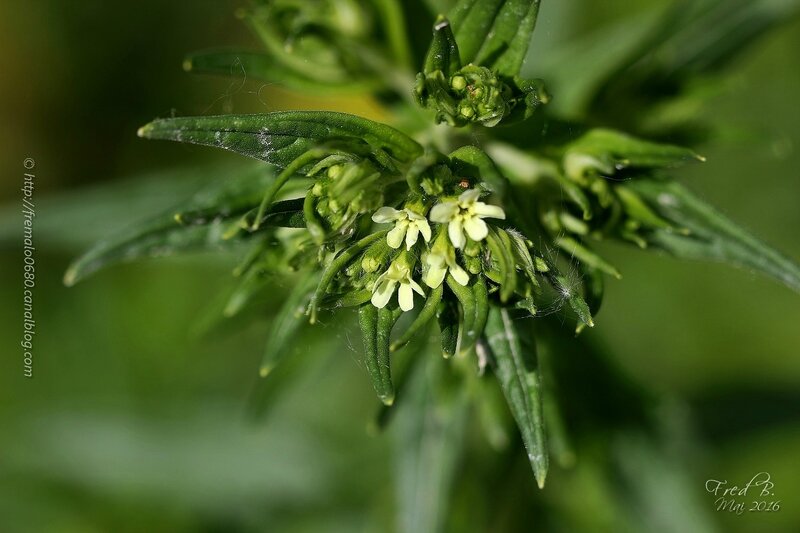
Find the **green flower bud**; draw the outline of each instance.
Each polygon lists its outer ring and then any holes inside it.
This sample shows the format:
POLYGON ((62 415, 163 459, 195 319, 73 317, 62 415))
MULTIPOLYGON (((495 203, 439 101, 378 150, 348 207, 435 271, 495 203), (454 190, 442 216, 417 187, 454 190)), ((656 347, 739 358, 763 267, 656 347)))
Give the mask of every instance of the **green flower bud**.
POLYGON ((547 100, 540 83, 536 81, 503 78, 488 68, 470 64, 461 68, 448 78, 446 73, 441 70, 434 70, 421 73, 417 76, 415 94, 420 104, 435 111, 437 122, 445 122, 453 126, 463 126, 469 123, 477 123, 491 128, 508 118, 526 118, 532 113, 534 108, 547 100))

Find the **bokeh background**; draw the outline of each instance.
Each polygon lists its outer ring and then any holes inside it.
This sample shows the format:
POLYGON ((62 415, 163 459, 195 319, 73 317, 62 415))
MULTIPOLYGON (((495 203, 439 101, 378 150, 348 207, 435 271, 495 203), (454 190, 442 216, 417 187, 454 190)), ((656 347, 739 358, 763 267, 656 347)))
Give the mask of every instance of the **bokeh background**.
MULTIPOLYGON (((254 39, 232 14, 238 3, 204 0, 194 2, 10 0, 0 3, 0 164, 2 168, 0 226, 0 531, 387 531, 393 527, 391 436, 365 431, 377 404, 357 353, 358 339, 345 328, 322 324, 298 346, 292 362, 277 372, 270 390, 256 390, 256 371, 273 305, 237 323, 213 323, 214 303, 231 288, 236 255, 196 255, 113 267, 68 290, 60 281, 69 261, 101 236, 168 207, 235 162, 236 156, 196 148, 138 140, 135 129, 159 115, 258 112, 292 108, 340 109, 380 118, 380 106, 364 99, 310 97, 242 78, 234 81, 187 75, 180 66, 187 51, 225 44, 255 45, 254 39), (27 156, 36 160, 36 259, 34 379, 23 378, 21 353, 22 291, 20 188, 27 156), (174 172, 186 166, 197 167, 197 173, 174 172)), ((699 445, 689 471, 690 501, 709 512, 708 529, 733 532, 800 531, 800 296, 769 280, 724 266, 688 263, 609 244, 600 248, 623 272, 624 280, 608 283, 606 300, 592 335, 628 379, 681 407, 699 445), (781 511, 738 516, 713 512, 713 497, 702 490, 709 477, 743 483, 760 471, 770 472, 781 511)), ((758 42, 725 72, 723 87, 696 112, 723 133, 698 149, 709 162, 676 172, 677 179, 795 260, 800 258, 800 104, 800 21, 793 19, 758 42)), ((530 60, 567 45, 575 36, 669 1, 544 1, 530 60)), ((551 478, 588 475, 604 458, 588 457, 577 462, 574 473, 552 470, 551 478)), ((575 492, 573 513, 592 513, 603 495, 575 492)), ((456 516, 451 529, 470 531, 456 516)), ((540 501, 531 506, 531 524, 535 521, 540 501)), ((669 531, 669 518, 652 531, 669 531)), ((286 283, 276 279, 276 298, 286 283)))

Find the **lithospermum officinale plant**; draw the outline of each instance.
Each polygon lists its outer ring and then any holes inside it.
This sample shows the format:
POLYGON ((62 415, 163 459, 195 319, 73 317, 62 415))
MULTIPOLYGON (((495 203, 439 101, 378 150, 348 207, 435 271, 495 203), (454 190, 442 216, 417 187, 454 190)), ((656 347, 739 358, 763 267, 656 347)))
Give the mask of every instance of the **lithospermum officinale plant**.
MULTIPOLYGON (((308 91, 372 91, 393 119, 393 126, 338 112, 306 111, 159 119, 140 128, 138 136, 221 148, 264 162, 252 173, 224 177, 171 214, 96 246, 73 264, 64 278, 70 285, 110 263, 158 254, 238 244, 248 249, 234 273, 241 281, 224 312, 235 315, 249 298, 270 281, 264 272, 295 273, 293 288, 274 323, 260 372, 265 377, 282 360, 304 322, 315 324, 323 314, 357 313, 363 345, 363 360, 378 398, 387 407, 403 399, 404 383, 417 375, 408 368, 438 355, 449 359, 449 372, 461 375, 478 407, 493 401, 485 380, 496 379, 518 428, 538 485, 543 487, 548 467, 548 439, 563 449, 562 423, 554 394, 543 382, 535 351, 536 343, 564 325, 546 317, 556 312, 574 318, 578 331, 594 325, 603 295, 604 277, 620 278, 620 271, 591 248, 597 240, 618 240, 646 251, 661 250, 681 258, 721 261, 755 269, 800 291, 800 271, 795 264, 761 243, 669 178, 675 168, 704 161, 690 149, 657 141, 662 138, 689 139, 690 121, 645 121, 650 109, 686 92, 692 77, 722 66, 734 53, 784 14, 772 12, 754 31, 739 31, 723 46, 711 39, 688 44, 677 23, 637 48, 582 95, 582 110, 549 111, 551 98, 544 81, 521 74, 539 9, 539 0, 461 0, 457 2, 403 3, 391 0, 259 0, 239 13, 264 46, 261 51, 215 50, 193 54, 184 65, 191 72, 227 74, 235 63, 253 77, 308 91), (438 349, 417 342, 402 366, 395 359, 405 346, 436 328, 438 349), (420 19, 433 31, 427 50, 415 50, 413 41, 420 19), (618 121, 606 111, 612 106, 623 108, 627 99, 642 106, 618 121), (673 39, 686 45, 670 56, 658 52, 673 39), (450 7, 441 14, 432 5, 450 7)), ((707 20, 738 20, 724 2, 703 2, 707 20)), ((666 20, 697 20, 687 3, 679 3, 666 20)), ((747 8, 765 19, 756 2, 747 8)))

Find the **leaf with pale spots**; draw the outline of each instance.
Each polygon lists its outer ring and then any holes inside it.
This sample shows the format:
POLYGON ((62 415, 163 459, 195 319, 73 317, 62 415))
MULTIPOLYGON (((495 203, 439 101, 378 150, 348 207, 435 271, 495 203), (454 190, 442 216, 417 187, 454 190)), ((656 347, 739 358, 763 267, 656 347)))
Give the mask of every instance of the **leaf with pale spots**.
POLYGON ((422 154, 422 148, 416 141, 392 127, 346 113, 317 111, 291 111, 264 114, 234 115, 158 119, 140 128, 138 136, 150 139, 160 139, 216 147, 284 167, 311 149, 328 144, 350 151, 382 152, 400 161, 407 162, 422 154))

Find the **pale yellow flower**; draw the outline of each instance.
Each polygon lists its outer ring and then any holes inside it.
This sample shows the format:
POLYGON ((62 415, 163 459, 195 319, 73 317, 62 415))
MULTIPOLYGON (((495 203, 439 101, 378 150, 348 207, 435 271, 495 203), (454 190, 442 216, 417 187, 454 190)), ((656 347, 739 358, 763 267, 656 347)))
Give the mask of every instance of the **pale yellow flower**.
POLYGON ((502 208, 478 201, 480 190, 471 189, 463 192, 457 199, 448 199, 436 205, 431 209, 429 217, 431 221, 448 225, 448 235, 452 244, 457 248, 463 248, 466 243, 466 236, 475 241, 483 240, 488 234, 488 227, 482 218, 492 218, 505 219, 505 214, 502 208))
POLYGON ((389 207, 381 207, 372 215, 372 220, 377 223, 382 223, 395 222, 395 227, 387 233, 387 242, 391 247, 396 249, 400 247, 405 237, 406 249, 410 250, 417 241, 421 233, 425 242, 429 242, 431 237, 431 230, 427 220, 425 217, 408 208, 400 210, 389 207))
POLYGON ((456 282, 463 286, 467 285, 469 281, 469 274, 456 262, 455 249, 448 241, 444 232, 442 232, 429 252, 424 256, 424 260, 427 266, 427 270, 423 276, 423 280, 425 284, 432 288, 437 288, 444 280, 448 272, 452 275, 456 282))
POLYGON ((411 274, 411 270, 406 259, 401 257, 391 263, 389 267, 376 281, 371 300, 371 303, 378 308, 383 308, 389 303, 396 289, 398 293, 398 301, 400 308, 404 311, 410 311, 414 307, 413 294, 415 292, 424 297, 424 292, 421 286, 412 279, 411 274))

